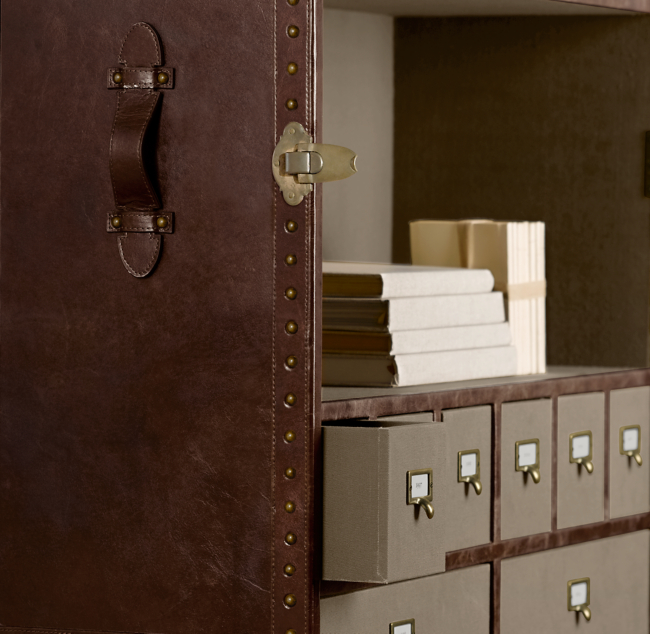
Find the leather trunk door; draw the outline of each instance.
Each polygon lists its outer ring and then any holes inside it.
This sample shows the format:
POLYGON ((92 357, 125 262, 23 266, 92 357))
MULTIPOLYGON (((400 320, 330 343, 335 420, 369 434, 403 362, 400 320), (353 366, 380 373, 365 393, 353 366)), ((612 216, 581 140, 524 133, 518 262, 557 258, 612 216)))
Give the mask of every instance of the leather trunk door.
POLYGON ((283 0, 242 3, 140 0, 126 2, 6 0, 2 4, 2 150, 0 520, 0 632, 24 628, 173 633, 311 631, 315 609, 311 581, 313 501, 309 484, 312 473, 319 377, 314 369, 314 297, 319 296, 314 194, 290 208, 278 194, 271 172, 271 156, 280 133, 290 120, 299 121, 314 135, 316 1, 304 0, 294 6, 283 0), (137 280, 121 264, 114 235, 106 231, 107 215, 115 209, 109 167, 109 145, 116 106, 116 91, 107 89, 107 69, 116 66, 121 41, 134 23, 148 22, 161 37, 166 65, 175 70, 173 89, 164 91, 154 127, 155 182, 164 210, 175 213, 175 233, 165 236, 160 260, 150 276, 137 280), (290 352, 298 358, 298 366, 289 373, 282 362, 290 352), (285 301, 284 289, 291 284, 298 290, 296 302, 285 301), (287 319, 295 320, 299 332, 290 338, 284 330, 287 319), (289 558, 297 570, 290 579, 281 573, 289 558), (281 537, 293 530, 298 540, 291 549, 281 537), (298 598, 291 611, 281 601, 290 592, 298 598), (296 233, 284 231, 289 218, 299 222, 296 233), (296 395, 294 408, 283 403, 287 391, 296 395), (294 267, 284 265, 287 253, 298 254, 294 267), (290 481, 281 474, 291 465, 298 475, 290 481), (293 515, 284 512, 285 499, 296 503, 293 515), (291 446, 281 440, 288 429, 295 432, 291 446), (298 108, 290 113, 284 103, 297 97, 298 108), (300 36, 289 39, 287 28, 296 24, 300 36), (291 60, 299 65, 293 77, 285 70, 291 60))

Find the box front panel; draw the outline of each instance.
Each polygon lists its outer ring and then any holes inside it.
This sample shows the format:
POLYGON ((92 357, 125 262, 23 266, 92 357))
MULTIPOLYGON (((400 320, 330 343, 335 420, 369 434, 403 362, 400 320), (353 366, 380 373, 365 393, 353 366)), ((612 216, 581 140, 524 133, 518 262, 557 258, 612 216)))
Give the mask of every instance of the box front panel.
POLYGON ((552 415, 550 398, 541 400, 506 403, 502 404, 501 425, 501 539, 507 539, 551 531, 552 431, 552 415), (522 470, 517 471, 517 465, 533 465, 535 460, 539 463, 539 482, 536 484, 531 474, 522 470), (530 442, 538 439, 539 443, 530 442))
POLYGON ((650 386, 620 390, 614 390, 610 394, 610 517, 614 518, 648 512, 650 508, 650 477, 648 473, 650 455, 647 450, 647 444, 650 440, 650 386), (635 454, 641 458, 641 466, 635 458, 635 454), (621 449, 627 452, 621 455, 621 449))
POLYGON ((604 395, 599 393, 585 394, 558 397, 557 489, 557 524, 559 529, 603 521, 604 515, 604 395), (593 471, 589 473, 589 461, 593 466, 593 471), (575 460, 584 460, 581 464, 575 460))
POLYGON ((489 406, 444 410, 442 414, 447 433, 446 466, 444 481, 447 492, 446 551, 452 551, 490 542, 491 525, 491 479, 492 475, 491 454, 492 432, 492 407, 489 406), (479 496, 471 483, 459 482, 459 459, 461 477, 473 478, 480 471, 481 492, 479 496))
POLYGON ((594 634, 637 634, 648 631, 650 542, 648 530, 635 533, 502 561, 501 584, 501 634, 518 634, 524 632, 539 632, 561 634, 584 631, 594 634), (587 623, 584 616, 568 609, 568 581, 589 578, 589 585, 591 620, 587 623))

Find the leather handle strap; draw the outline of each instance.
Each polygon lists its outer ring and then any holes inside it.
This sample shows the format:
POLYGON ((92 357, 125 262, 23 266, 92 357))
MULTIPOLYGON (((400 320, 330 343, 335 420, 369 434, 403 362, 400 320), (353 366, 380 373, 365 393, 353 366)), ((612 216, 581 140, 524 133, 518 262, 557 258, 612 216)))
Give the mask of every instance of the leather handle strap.
POLYGON ((124 266, 131 275, 140 278, 149 275, 157 263, 161 250, 163 233, 173 233, 173 216, 170 212, 155 213, 162 206, 143 160, 143 146, 150 123, 162 97, 157 88, 173 88, 173 69, 162 67, 162 50, 158 35, 146 22, 133 25, 123 40, 118 61, 124 67, 108 69, 108 88, 117 89, 117 105, 110 140, 109 163, 116 210, 108 215, 107 232, 118 233, 118 249, 124 266))

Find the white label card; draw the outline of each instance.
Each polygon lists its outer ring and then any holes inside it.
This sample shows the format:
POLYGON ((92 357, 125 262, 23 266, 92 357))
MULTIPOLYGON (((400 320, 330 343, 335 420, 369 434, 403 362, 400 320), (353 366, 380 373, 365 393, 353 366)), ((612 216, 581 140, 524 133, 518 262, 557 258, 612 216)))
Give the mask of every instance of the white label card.
POLYGON ((461 477, 469 477, 477 474, 477 453, 471 453, 469 454, 465 454, 461 456, 461 477))
POLYGON ((572 441, 572 455, 573 459, 584 458, 590 455, 590 437, 587 435, 581 435, 573 438, 572 441))
POLYGON ((636 428, 631 428, 623 431, 623 451, 637 451, 639 448, 639 430, 636 428))
POLYGON ((400 625, 395 627, 394 630, 394 634, 412 634, 412 624, 408 623, 406 624, 400 625))
POLYGON ((411 476, 411 496, 415 498, 416 497, 426 497, 429 493, 429 478, 428 474, 417 475, 411 476))
POLYGON ((518 446, 518 458, 520 467, 529 466, 533 465, 537 463, 537 443, 526 443, 518 446))
POLYGON ((578 583, 571 584, 571 606, 573 607, 583 605, 587 602, 587 582, 582 582, 578 583))

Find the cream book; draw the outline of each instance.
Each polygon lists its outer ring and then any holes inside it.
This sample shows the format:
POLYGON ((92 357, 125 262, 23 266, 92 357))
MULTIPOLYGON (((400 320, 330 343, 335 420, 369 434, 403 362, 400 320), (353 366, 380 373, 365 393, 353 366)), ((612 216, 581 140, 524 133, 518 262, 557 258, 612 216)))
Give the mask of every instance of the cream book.
POLYGON ((465 267, 472 269, 490 269, 495 279, 495 289, 504 292, 506 299, 507 316, 511 327, 513 342, 518 351, 518 363, 517 374, 531 374, 546 372, 546 329, 545 298, 546 294, 544 241, 545 225, 541 222, 499 222, 488 220, 447 221, 427 220, 418 220, 410 223, 411 252, 413 264, 418 265, 465 267))
POLYGON ((401 265, 357 262, 323 262, 323 297, 364 297, 384 299, 407 297, 485 293, 494 289, 494 275, 488 270, 472 270, 460 267, 452 268, 446 266, 440 267, 401 265))
POLYGON ((505 321, 505 313, 503 295, 498 291, 478 294, 446 295, 427 297, 409 297, 384 300, 324 297, 322 315, 324 331, 392 332, 473 325, 501 323, 505 321))
POLYGON ((352 354, 398 355, 475 348, 495 347, 509 345, 511 341, 510 327, 507 322, 491 324, 440 328, 382 333, 366 332, 324 331, 322 342, 323 353, 352 354))
POLYGON ((399 355, 346 355, 324 354, 322 368, 324 386, 404 387, 423 384, 458 381, 514 375, 516 371, 516 350, 514 346, 499 347, 399 355))

